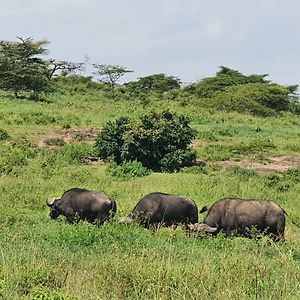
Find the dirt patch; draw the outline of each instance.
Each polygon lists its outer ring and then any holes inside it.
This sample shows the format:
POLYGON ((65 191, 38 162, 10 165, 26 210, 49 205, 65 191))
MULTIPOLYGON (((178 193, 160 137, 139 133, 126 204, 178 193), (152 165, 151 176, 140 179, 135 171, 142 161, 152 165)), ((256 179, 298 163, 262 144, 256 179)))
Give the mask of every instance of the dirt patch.
POLYGON ((35 144, 39 147, 52 148, 57 148, 63 146, 64 144, 68 144, 77 141, 82 141, 86 143, 93 144, 95 141, 96 137, 100 130, 99 128, 78 128, 74 129, 74 128, 58 130, 58 129, 50 132, 44 133, 37 133, 38 137, 38 142, 35 144))
POLYGON ((287 171, 288 169, 300 167, 300 157, 298 156, 281 156, 277 157, 271 157, 267 158, 266 162, 262 163, 256 162, 250 162, 245 160, 243 161, 220 161, 216 163, 218 164, 225 168, 236 167, 240 167, 249 169, 254 170, 260 173, 266 173, 273 172, 282 173, 287 171))
MULTIPOLYGON (((93 144, 95 141, 96 137, 100 130, 100 128, 90 127, 92 128, 76 128, 64 129, 60 130, 58 129, 50 132, 42 133, 43 132, 38 133, 37 141, 36 145, 39 147, 42 147, 54 149, 61 147, 62 145, 71 143, 77 141, 82 141, 86 143, 93 144)), ((246 168, 248 169, 255 170, 260 173, 266 173, 273 172, 282 173, 288 170, 288 169, 300 167, 300 156, 281 156, 277 157, 270 157, 264 162, 251 162, 246 160, 240 161, 221 161, 215 162, 219 165, 225 168, 236 167, 246 168)), ((195 141, 193 146, 200 146, 203 142, 199 141, 195 141)), ((201 161, 201 165, 205 165, 205 162, 201 161)))

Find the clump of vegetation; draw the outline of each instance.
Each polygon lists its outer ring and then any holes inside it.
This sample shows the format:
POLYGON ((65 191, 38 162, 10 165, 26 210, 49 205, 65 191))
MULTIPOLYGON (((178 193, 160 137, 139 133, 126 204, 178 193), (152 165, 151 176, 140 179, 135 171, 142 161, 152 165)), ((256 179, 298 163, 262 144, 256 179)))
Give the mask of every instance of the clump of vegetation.
POLYGON ((0 129, 0 141, 3 141, 9 139, 9 135, 7 131, 1 128, 0 129))
POLYGON ((96 141, 96 145, 100 158, 106 160, 110 159, 121 165, 125 161, 138 161, 145 167, 150 170, 172 172, 178 170, 182 167, 195 162, 196 154, 189 146, 196 133, 189 125, 189 120, 185 116, 172 113, 168 111, 164 111, 161 113, 151 112, 151 113, 141 116, 138 121, 132 121, 127 118, 122 117, 114 122, 109 122, 98 135, 96 141))
POLYGON ((22 167, 23 166, 27 165, 28 161, 28 159, 36 157, 38 151, 26 145, 14 145, 16 146, 8 145, 3 145, 0 149, 0 174, 3 173, 8 174, 12 172, 14 168, 22 167))
POLYGON ((44 141, 46 145, 51 146, 62 146, 66 144, 64 140, 61 138, 50 138, 48 139, 47 139, 44 141))
POLYGON ((230 112, 233 111, 265 117, 273 115, 282 111, 297 111, 297 102, 294 100, 298 98, 296 93, 298 86, 296 85, 284 86, 272 83, 264 78, 268 76, 267 74, 260 75, 254 74, 247 76, 237 71, 221 65, 219 73, 218 71, 215 76, 206 78, 195 84, 186 88, 187 91, 196 95, 203 100, 206 106, 230 112))
POLYGON ((180 172, 183 173, 200 174, 208 174, 208 171, 206 166, 202 166, 196 165, 194 166, 188 167, 184 167, 180 169, 180 172))
POLYGON ((88 158, 94 157, 96 156, 96 152, 94 147, 91 145, 84 143, 79 143, 67 144, 58 150, 58 157, 62 157, 63 160, 66 161, 71 164, 76 164, 85 163, 90 159, 88 158))
POLYGON ((53 291, 53 292, 48 291, 42 288, 34 288, 29 298, 25 297, 24 299, 38 300, 76 300, 77 298, 71 296, 67 296, 60 292, 53 291))
POLYGON ((289 180, 295 183, 300 183, 300 168, 293 168, 288 170, 284 173, 284 174, 283 178, 287 180, 289 180))
POLYGON ((258 173, 254 170, 244 168, 240 167, 231 167, 230 169, 229 167, 229 172, 234 175, 238 176, 240 180, 244 181, 248 181, 251 177, 255 177, 258 176, 258 173))
POLYGON ((111 175, 118 178, 123 179, 129 179, 133 178, 146 176, 150 174, 150 171, 143 166, 141 162, 135 161, 124 161, 123 163, 119 165, 114 162, 110 163, 108 169, 107 167, 107 172, 111 175))
POLYGON ((164 99, 165 98, 173 100, 178 96, 175 92, 181 88, 181 83, 180 79, 173 76, 169 76, 165 74, 159 73, 161 74, 155 74, 143 77, 141 77, 136 81, 129 82, 125 84, 126 91, 127 91, 132 95, 139 97, 144 97, 148 94, 149 95, 155 95, 160 96, 165 95, 164 99))

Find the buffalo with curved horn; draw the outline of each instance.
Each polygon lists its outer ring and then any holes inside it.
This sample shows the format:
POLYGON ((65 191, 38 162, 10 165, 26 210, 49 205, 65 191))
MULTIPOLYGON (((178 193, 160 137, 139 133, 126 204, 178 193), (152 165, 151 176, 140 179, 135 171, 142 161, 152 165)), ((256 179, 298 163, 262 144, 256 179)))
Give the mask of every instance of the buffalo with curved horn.
POLYGON ((46 205, 50 207, 50 218, 55 219, 60 215, 64 215, 67 219, 69 223, 73 223, 75 219, 79 220, 83 220, 85 219, 90 222, 96 221, 98 225, 100 225, 107 220, 111 218, 115 215, 117 208, 116 202, 111 198, 103 191, 93 191, 85 189, 77 188, 72 188, 63 193, 62 198, 53 198, 46 201, 46 205))
MULTIPOLYGON (((285 211, 272 201, 266 200, 245 200, 237 198, 226 198, 218 201, 209 209, 207 214, 202 223, 193 224, 189 225, 189 229, 197 235, 202 232, 206 232, 214 235, 218 234, 222 229, 226 236, 233 234, 247 237, 251 237, 252 230, 254 229, 260 233, 269 235, 274 241, 279 241, 284 239, 285 221, 285 211)), ((202 212, 208 209, 201 209, 202 212)))

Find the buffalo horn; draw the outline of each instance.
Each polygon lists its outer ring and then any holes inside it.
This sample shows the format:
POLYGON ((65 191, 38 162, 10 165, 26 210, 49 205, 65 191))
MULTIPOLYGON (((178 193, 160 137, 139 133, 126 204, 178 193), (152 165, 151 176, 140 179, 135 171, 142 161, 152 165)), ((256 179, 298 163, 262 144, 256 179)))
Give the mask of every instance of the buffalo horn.
POLYGON ((209 233, 213 233, 217 231, 217 227, 212 227, 204 223, 202 223, 201 222, 200 227, 199 229, 209 233))
POLYGON ((188 227, 191 231, 199 233, 202 232, 215 233, 213 232, 217 231, 217 227, 212 227, 204 223, 194 223, 196 224, 192 224, 188 225, 188 227))
POLYGON ((46 202, 47 206, 51 207, 51 205, 52 207, 54 203, 57 198, 52 198, 48 200, 47 198, 46 202))

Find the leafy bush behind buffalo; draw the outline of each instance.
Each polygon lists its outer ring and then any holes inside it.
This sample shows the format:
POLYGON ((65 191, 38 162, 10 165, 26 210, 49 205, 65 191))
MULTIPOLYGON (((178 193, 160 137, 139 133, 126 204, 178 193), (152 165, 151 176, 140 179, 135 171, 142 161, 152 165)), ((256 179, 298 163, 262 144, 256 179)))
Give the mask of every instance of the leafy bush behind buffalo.
POLYGON ((122 117, 113 122, 108 122, 96 139, 96 147, 99 153, 99 157, 105 160, 113 160, 116 164, 121 164, 125 161, 139 161, 145 168, 155 171, 162 171, 171 172, 179 170, 182 167, 193 163, 196 158, 196 152, 188 147, 197 134, 190 126, 188 118, 180 114, 172 113, 168 111, 164 111, 160 113, 151 112, 140 117, 137 121, 131 120, 128 118, 122 117))
POLYGON ((109 167, 107 168, 107 172, 114 177, 122 179, 129 179, 133 178, 146 176, 150 174, 150 171, 141 164, 143 163, 136 161, 124 161, 123 163, 119 165, 114 162, 110 163, 109 167))

